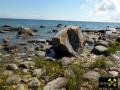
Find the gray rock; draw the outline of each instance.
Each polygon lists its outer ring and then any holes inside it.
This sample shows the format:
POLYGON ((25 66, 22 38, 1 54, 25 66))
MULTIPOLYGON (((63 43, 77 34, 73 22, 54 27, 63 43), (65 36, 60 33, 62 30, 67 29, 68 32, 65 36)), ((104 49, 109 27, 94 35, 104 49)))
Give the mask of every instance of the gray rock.
POLYGON ((116 63, 120 64, 120 51, 117 51, 115 54, 111 55, 111 56, 116 63))
POLYGON ((38 87, 42 84, 41 83, 37 78, 33 78, 28 84, 29 87, 38 87))
POLYGON ((10 64, 6 67, 8 71, 9 70, 17 70, 18 68, 16 64, 12 63, 13 64, 10 64))
POLYGON ((21 63, 20 63, 19 67, 22 68, 24 68, 29 69, 35 65, 35 62, 31 61, 26 61, 21 63))
POLYGON ((23 82, 27 83, 32 80, 31 75, 24 75, 23 77, 22 75, 22 80, 23 82))
POLYGON ((89 71, 83 75, 83 78, 85 78, 89 80, 98 80, 98 79, 100 76, 98 72, 94 71, 89 71))
POLYGON ((63 77, 58 77, 58 78, 52 81, 47 83, 43 90, 58 90, 64 88, 67 84, 67 80, 63 77))
POLYGON ((108 50, 108 48, 104 46, 98 45, 99 46, 95 46, 95 49, 101 52, 104 52, 108 50))
POLYGON ((63 57, 61 60, 62 65, 65 66, 72 63, 73 61, 73 59, 68 57, 63 57))
POLYGON ((44 72, 44 70, 42 69, 34 69, 32 75, 35 76, 40 77, 44 72))
POLYGON ((108 71, 108 73, 115 77, 117 77, 119 74, 119 72, 117 71, 108 71))
POLYGON ((25 89, 23 84, 19 84, 16 86, 16 90, 25 90, 25 89))
POLYGON ((57 60, 51 57, 45 57, 45 61, 46 60, 54 61, 57 60))
POLYGON ((21 81, 21 77, 18 75, 15 75, 8 77, 6 81, 7 84, 17 84, 21 81))
POLYGON ((108 47, 109 46, 109 42, 105 41, 101 41, 103 40, 99 41, 98 40, 97 45, 100 45, 108 47))
POLYGON ((43 51, 37 51, 36 54, 36 56, 45 57, 46 53, 43 51))

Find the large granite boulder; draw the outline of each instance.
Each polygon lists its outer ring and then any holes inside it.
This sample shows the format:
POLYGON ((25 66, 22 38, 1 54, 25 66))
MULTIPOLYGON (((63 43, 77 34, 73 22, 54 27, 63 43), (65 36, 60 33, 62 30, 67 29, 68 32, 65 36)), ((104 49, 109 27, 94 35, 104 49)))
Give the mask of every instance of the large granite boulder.
POLYGON ((55 57, 61 57, 68 56, 66 57, 74 56, 78 56, 81 51, 80 49, 83 47, 84 39, 81 31, 79 26, 69 26, 63 29, 64 30, 59 31, 53 39, 52 41, 53 47, 54 50, 56 54, 55 57))

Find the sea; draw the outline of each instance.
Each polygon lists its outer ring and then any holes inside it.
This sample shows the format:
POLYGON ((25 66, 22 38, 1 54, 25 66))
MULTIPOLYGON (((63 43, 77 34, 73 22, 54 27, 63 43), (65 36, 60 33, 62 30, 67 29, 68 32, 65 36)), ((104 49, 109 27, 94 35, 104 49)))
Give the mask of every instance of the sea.
MULTIPOLYGON (((0 26, 5 25, 9 25, 15 27, 29 27, 35 29, 39 31, 38 34, 43 38, 47 38, 52 37, 56 34, 54 33, 49 33, 47 32, 51 31, 55 29, 60 30, 63 28, 59 28, 55 27, 59 24, 62 24, 67 26, 70 25, 76 25, 81 27, 81 29, 86 30, 92 30, 105 29, 109 27, 109 28, 113 28, 120 27, 120 23, 104 22, 95 22, 79 21, 67 21, 51 20, 40 20, 24 19, 12 19, 0 18, 0 26), (46 28, 40 28, 40 26, 44 26, 46 28)), ((15 34, 8 32, 9 33, 1 34, 0 35, 0 39, 7 37, 5 36, 9 37, 14 38, 17 36, 15 34)))

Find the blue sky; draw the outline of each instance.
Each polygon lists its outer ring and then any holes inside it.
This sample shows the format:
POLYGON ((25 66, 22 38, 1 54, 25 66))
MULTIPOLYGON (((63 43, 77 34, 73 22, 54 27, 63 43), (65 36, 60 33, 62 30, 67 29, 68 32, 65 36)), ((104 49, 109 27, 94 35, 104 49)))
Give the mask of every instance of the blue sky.
POLYGON ((84 21, 95 21, 116 22, 120 22, 120 0, 0 0, 0 17, 3 18, 19 18, 36 19, 42 19, 59 20, 67 20, 84 21))

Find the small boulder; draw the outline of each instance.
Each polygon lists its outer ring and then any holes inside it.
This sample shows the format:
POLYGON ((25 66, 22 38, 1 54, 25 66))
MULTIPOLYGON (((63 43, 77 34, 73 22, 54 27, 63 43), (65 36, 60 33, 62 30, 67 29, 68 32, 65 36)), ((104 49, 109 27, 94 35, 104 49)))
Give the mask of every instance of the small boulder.
POLYGON ((45 51, 37 51, 36 54, 36 56, 45 57, 46 54, 45 51))
POLYGON ((31 61, 27 61, 20 63, 19 67, 22 68, 29 69, 35 65, 35 62, 31 61))
POLYGON ((66 78, 62 77, 58 77, 58 78, 52 81, 48 82, 44 88, 44 90, 58 90, 63 88, 66 87, 67 83, 67 82, 66 78))
POLYGON ((108 73, 115 77, 117 77, 119 74, 119 72, 117 71, 108 71, 108 73))
POLYGON ((61 60, 62 65, 65 66, 72 63, 73 61, 73 59, 68 57, 63 57, 61 60))
POLYGON ((6 81, 7 84, 17 84, 21 81, 21 77, 18 75, 15 75, 8 77, 6 81))
POLYGON ((90 80, 98 80, 98 79, 100 76, 98 72, 94 71, 89 71, 83 75, 83 78, 90 80))
POLYGON ((16 86, 16 90, 25 90, 25 88, 23 84, 19 84, 16 86))
POLYGON ((18 68, 16 64, 12 63, 13 64, 7 64, 9 65, 5 68, 8 70, 17 70, 18 68))
POLYGON ((44 70, 42 69, 34 69, 32 74, 33 76, 40 77, 44 72, 44 70))
POLYGON ((94 47, 92 51, 93 53, 98 55, 105 54, 105 52, 109 49, 107 47, 100 45, 98 45, 94 47))
POLYGON ((28 84, 28 86, 32 88, 37 87, 38 87, 42 84, 41 83, 37 78, 33 78, 28 84))

